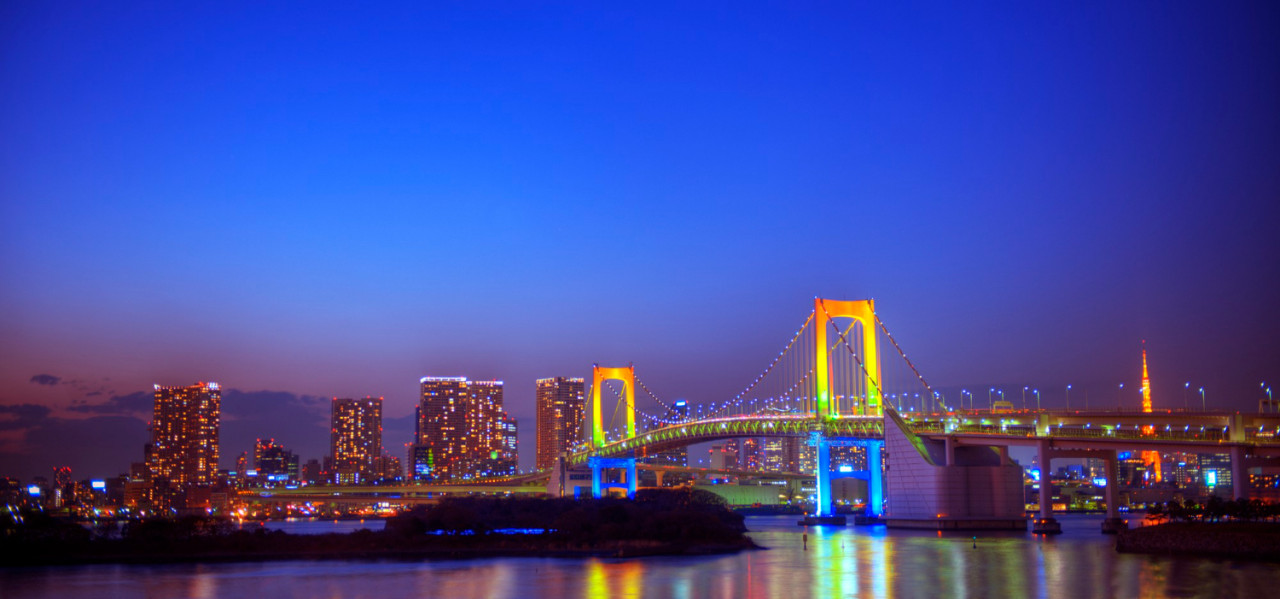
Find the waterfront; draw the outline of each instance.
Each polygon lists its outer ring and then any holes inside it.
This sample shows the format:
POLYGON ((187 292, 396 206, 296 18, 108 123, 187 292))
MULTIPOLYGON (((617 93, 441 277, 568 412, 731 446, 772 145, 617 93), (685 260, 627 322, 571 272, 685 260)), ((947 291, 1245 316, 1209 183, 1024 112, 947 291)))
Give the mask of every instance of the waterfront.
MULTIPOLYGON (((1064 516, 1064 535, 1047 538, 1015 533, 981 534, 975 543, 971 535, 886 530, 882 528, 809 529, 808 550, 793 516, 748 517, 754 540, 770 549, 725 556, 624 559, 505 558, 425 562, 385 561, 308 561, 137 566, 119 565, 0 569, 0 588, 6 598, 53 597, 231 598, 248 596, 390 598, 408 596, 461 598, 544 597, 728 598, 877 596, 882 597, 1259 597, 1280 586, 1280 564, 1115 554, 1112 539, 1098 533, 1099 516, 1064 516)), ((317 531, 334 522, 294 522, 282 527, 317 531)), ((359 521, 340 521, 337 525, 346 530, 359 521)))

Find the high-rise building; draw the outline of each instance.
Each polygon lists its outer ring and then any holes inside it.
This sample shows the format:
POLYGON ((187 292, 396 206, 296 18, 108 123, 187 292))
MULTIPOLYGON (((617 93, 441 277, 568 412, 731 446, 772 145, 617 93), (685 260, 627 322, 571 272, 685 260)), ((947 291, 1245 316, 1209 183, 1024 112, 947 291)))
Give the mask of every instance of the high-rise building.
POLYGON ((503 409, 503 381, 470 381, 464 377, 422 377, 420 401, 417 412, 418 424, 414 447, 411 451, 411 467, 415 477, 441 480, 500 475, 514 473, 517 461, 515 443, 508 437, 508 430, 514 432, 515 425, 503 409))
POLYGON ((760 471, 763 467, 763 459, 761 443, 759 438, 751 437, 743 440, 742 447, 741 462, 743 470, 760 471))
POLYGON ((148 463, 152 484, 166 487, 170 490, 179 490, 192 485, 209 485, 216 482, 219 454, 220 388, 218 384, 201 382, 189 387, 166 387, 155 385, 153 420, 151 424, 151 443, 148 463))
POLYGON ((709 452, 710 462, 709 467, 714 470, 736 470, 737 466, 738 458, 736 446, 731 446, 727 443, 721 444, 713 444, 710 448, 709 452))
POLYGON ((581 378, 552 377, 536 380, 536 469, 550 468, 556 458, 584 440, 582 430, 585 417, 585 380, 581 378))
POLYGON ((258 481, 270 481, 274 482, 297 481, 300 477, 298 456, 276 443, 274 439, 257 439, 255 446, 254 456, 255 468, 257 472, 258 481))
POLYGON ((797 438, 771 438, 766 440, 764 447, 764 469, 768 471, 783 472, 799 472, 801 467, 801 440, 797 438))
POLYGON ((336 480, 340 484, 358 484, 378 477, 374 461, 382 455, 382 410, 383 398, 366 397, 362 399, 334 398, 332 402, 331 419, 331 448, 336 480))

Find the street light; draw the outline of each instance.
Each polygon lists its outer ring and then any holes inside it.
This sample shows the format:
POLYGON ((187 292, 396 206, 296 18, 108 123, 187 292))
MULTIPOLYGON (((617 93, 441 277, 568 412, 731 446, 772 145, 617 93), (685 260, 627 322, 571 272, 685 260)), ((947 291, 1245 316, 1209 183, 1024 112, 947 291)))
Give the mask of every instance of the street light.
POLYGON ((1186 382, 1184 385, 1184 410, 1189 408, 1188 399, 1187 394, 1189 390, 1190 383, 1186 382))
POLYGON ((1203 387, 1199 387, 1199 392, 1202 398, 1202 411, 1207 411, 1207 409, 1205 401, 1205 392, 1203 387))
POLYGON ((1022 402, 1024 411, 1027 407, 1026 398, 1026 393, 1028 389, 1028 386, 1024 386, 1022 390, 1022 402))
POLYGON ((973 394, 963 388, 961 392, 962 396, 960 404, 963 409, 963 401, 965 394, 969 395, 970 399, 970 409, 974 408, 973 407, 973 394))
POLYGON ((1041 410, 1040 393, 1038 389, 1034 389, 1033 392, 1036 397, 1037 407, 1037 411, 1041 410))
POLYGON ((1065 402, 1066 409, 1069 410, 1069 391, 1070 391, 1072 387, 1069 383, 1066 387, 1065 402))
POLYGON ((1119 390, 1117 400, 1117 408, 1119 409, 1121 406, 1123 394, 1124 383, 1122 381, 1119 385, 1119 390))
POLYGON ((988 401, 989 409, 993 409, 992 392, 994 392, 994 388, 989 388, 988 395, 988 401))

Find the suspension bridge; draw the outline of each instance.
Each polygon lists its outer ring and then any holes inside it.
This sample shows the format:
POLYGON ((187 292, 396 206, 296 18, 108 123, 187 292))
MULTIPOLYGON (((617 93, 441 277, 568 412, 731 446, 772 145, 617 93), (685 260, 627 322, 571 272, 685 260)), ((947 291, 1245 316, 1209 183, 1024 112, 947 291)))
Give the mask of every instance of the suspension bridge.
MULTIPOLYGON (((590 493, 597 497, 618 489, 631 496, 637 490, 637 469, 653 468, 643 458, 689 445, 733 438, 797 438, 812 452, 816 499, 815 522, 837 521, 831 489, 832 479, 851 477, 867 481, 867 516, 912 527, 1025 527, 1022 469, 1008 459, 1008 447, 1027 444, 1038 448, 1043 470, 1053 458, 1090 457, 1104 460, 1113 481, 1119 449, 1142 451, 1144 456, 1169 451, 1231 454, 1235 496, 1247 495, 1245 468, 1280 458, 1280 414, 1256 415, 1208 412, 1142 411, 1017 410, 1005 402, 1003 409, 967 410, 935 391, 876 312, 873 300, 836 300, 815 298, 812 310, 767 366, 731 398, 702 405, 679 407, 657 395, 637 377, 635 366, 594 366, 589 403, 590 436, 557 460, 554 469, 520 477, 375 489, 381 496, 420 497, 428 493, 477 491, 572 493, 586 486, 572 472, 590 471, 590 493), (856 447, 865 455, 862 469, 831 469, 832 447, 856 447)), ((1043 501, 1037 531, 1055 531, 1047 500, 1043 501)), ((1108 485, 1108 507, 1114 519, 1114 485, 1108 485)), ((304 496, 307 490, 274 494, 278 497, 304 496)), ((354 489, 343 489, 347 497, 360 496, 354 489)))

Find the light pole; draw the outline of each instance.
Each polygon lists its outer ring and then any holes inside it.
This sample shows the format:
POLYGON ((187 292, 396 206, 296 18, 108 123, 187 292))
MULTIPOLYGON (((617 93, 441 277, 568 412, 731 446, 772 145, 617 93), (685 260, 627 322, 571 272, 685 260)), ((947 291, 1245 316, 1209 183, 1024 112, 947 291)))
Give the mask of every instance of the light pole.
POLYGON ((1069 403, 1069 392, 1073 386, 1069 384, 1066 386, 1065 401, 1066 410, 1070 410, 1069 403))
POLYGON ((1118 411, 1121 407, 1123 394, 1124 382, 1119 383, 1119 389, 1117 399, 1117 405, 1118 411))
POLYGON ((1264 389, 1268 397, 1267 402, 1267 406, 1273 406, 1273 401, 1271 388, 1266 385, 1265 381, 1260 384, 1260 388, 1264 389))
POLYGON ((1207 405, 1205 402, 1205 392, 1203 387, 1199 387, 1199 392, 1202 398, 1202 412, 1207 410, 1207 405))
POLYGON ((994 392, 994 388, 989 388, 988 395, 988 405, 989 409, 993 409, 993 405, 992 394, 994 392))
POLYGON ((1022 399, 1023 409, 1026 410, 1027 408, 1026 397, 1026 393, 1028 389, 1028 386, 1024 386, 1022 390, 1022 399))
POLYGON ((1189 409, 1188 398, 1188 394, 1190 382, 1186 382, 1184 385, 1184 410, 1189 409))
POLYGON ((1036 398, 1037 406, 1037 411, 1041 410, 1040 393, 1038 389, 1034 389, 1033 392, 1036 398))
POLYGON ((973 404, 972 393, 971 393, 965 389, 962 389, 961 394, 962 395, 960 404, 963 409, 963 400, 965 395, 969 395, 970 399, 970 409, 973 409, 973 404))
POLYGON ((1002 390, 997 390, 996 392, 998 393, 1001 398, 1001 401, 1004 402, 1005 400, 1005 395, 1002 390))

